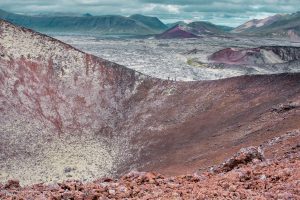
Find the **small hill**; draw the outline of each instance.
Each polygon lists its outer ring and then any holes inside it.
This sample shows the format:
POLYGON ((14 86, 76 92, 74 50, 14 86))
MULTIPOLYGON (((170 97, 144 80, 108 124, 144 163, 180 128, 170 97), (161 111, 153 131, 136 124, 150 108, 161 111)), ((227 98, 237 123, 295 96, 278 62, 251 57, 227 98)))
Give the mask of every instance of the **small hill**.
POLYGON ((190 32, 184 26, 176 25, 176 26, 169 29, 163 33, 156 36, 157 39, 178 39, 193 38, 197 38, 198 36, 190 32))
POLYGON ((83 13, 83 17, 92 17, 93 15, 89 13, 85 13, 84 15, 83 13))

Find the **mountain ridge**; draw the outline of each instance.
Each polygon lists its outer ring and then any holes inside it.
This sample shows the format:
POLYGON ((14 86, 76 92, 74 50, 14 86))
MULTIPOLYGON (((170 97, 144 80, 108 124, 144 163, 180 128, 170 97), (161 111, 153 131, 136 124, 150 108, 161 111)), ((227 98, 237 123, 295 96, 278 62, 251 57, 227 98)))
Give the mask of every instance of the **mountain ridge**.
POLYGON ((283 36, 288 37, 289 35, 289 31, 293 31, 299 35, 300 33, 300 12, 284 15, 276 15, 268 17, 264 19, 258 20, 253 20, 249 21, 233 30, 232 32, 236 32, 237 33, 253 35, 270 36, 283 36))
POLYGON ((153 18, 144 16, 139 18, 143 18, 143 20, 139 19, 133 19, 133 17, 126 17, 118 15, 112 15, 94 16, 90 15, 86 16, 34 16, 20 15, 11 13, 1 10, 0 13, 0 18, 1 18, 14 23, 18 25, 33 29, 40 32, 71 32, 75 33, 80 32, 87 33, 108 34, 123 34, 146 35, 153 34, 161 32, 164 30, 164 24, 156 18, 153 23, 153 18), (150 22, 146 21, 150 19, 150 22))
POLYGON ((159 31, 166 30, 168 27, 156 17, 152 17, 146 16, 139 14, 133 14, 135 15, 131 15, 129 18, 133 19, 142 23, 150 27, 155 30, 159 31))

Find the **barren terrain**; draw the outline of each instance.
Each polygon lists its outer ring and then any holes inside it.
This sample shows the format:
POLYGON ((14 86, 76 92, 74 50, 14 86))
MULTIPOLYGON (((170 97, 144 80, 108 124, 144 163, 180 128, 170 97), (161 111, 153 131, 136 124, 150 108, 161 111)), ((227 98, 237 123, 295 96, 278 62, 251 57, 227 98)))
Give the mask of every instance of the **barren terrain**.
MULTIPOLYGON (((258 146, 272 139, 300 129, 300 73, 292 73, 253 75, 247 75, 219 80, 206 80, 191 82, 184 82, 158 79, 81 51, 50 37, 16 26, 5 21, 0 21, 0 111, 0 182, 5 182, 11 179, 19 179, 21 185, 29 185, 41 182, 55 183, 70 179, 90 182, 100 177, 121 177, 132 170, 157 172, 166 177, 188 174, 192 174, 196 171, 204 171, 211 166, 219 164, 243 147, 258 146)), ((287 161, 293 169, 297 167, 297 158, 291 157, 287 161)), ((14 181, 8 184, 7 188, 14 184, 22 191, 14 181)), ((291 178, 291 185, 298 176, 297 174, 291 178)), ((3 190, 6 196, 5 185, 3 190)), ((298 135, 294 141, 298 141, 298 135)), ((270 170, 274 165, 270 164, 270 170)))

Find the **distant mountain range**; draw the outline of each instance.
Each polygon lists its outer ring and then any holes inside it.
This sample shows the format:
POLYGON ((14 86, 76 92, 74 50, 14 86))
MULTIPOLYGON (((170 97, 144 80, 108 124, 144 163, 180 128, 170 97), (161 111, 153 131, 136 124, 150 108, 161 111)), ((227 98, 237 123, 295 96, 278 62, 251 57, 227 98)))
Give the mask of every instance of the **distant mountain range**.
POLYGON ((61 33, 86 34, 109 35, 156 35, 156 38, 169 38, 187 38, 196 37, 204 35, 223 35, 234 34, 245 35, 264 36, 287 37, 291 39, 289 40, 300 42, 300 12, 292 14, 281 15, 279 14, 262 19, 253 19, 235 28, 216 25, 209 22, 200 21, 188 23, 182 21, 174 22, 176 23, 165 24, 156 17, 151 17, 137 14, 127 17, 116 15, 112 15, 94 16, 88 13, 81 15, 74 13, 69 14, 63 13, 59 13, 41 14, 33 16, 16 14, 0 10, 0 18, 11 22, 17 25, 23 26, 40 32, 49 33, 61 33))
POLYGON ((127 17, 116 15, 94 16, 87 14, 80 16, 60 16, 45 15, 31 16, 15 14, 0 10, 0 18, 4 19, 18 25, 33 29, 42 32, 61 32, 84 33, 111 34, 138 35, 156 34, 165 31, 168 27, 164 24, 156 17, 151 17, 140 15, 134 15, 127 17))
POLYGON ((297 13, 285 15, 276 15, 259 20, 256 19, 249 21, 242 25, 236 28, 231 32, 235 33, 252 35, 269 36, 287 36, 291 38, 292 39, 296 39, 299 37, 300 31, 300 12, 297 12, 297 13))
POLYGON ((182 21, 166 25, 170 27, 170 29, 156 37, 160 38, 171 38, 172 36, 176 36, 176 38, 182 38, 191 37, 191 34, 196 36, 203 35, 213 35, 228 34, 232 33, 242 35, 263 36, 286 37, 290 39, 291 41, 300 42, 300 12, 295 13, 283 15, 279 14, 262 19, 254 19, 247 22, 235 28, 224 26, 220 26, 207 22, 198 22, 186 23, 182 21), (179 32, 178 35, 174 33, 179 32), (182 33, 185 32, 185 34, 182 33))
POLYGON ((224 26, 221 26, 215 25, 209 22, 197 21, 199 22, 194 22, 187 24, 183 22, 178 22, 173 24, 175 25, 163 33, 156 36, 156 38, 161 39, 184 38, 196 38, 200 36, 207 35, 220 35, 225 34, 232 30, 233 30, 233 28, 224 26))

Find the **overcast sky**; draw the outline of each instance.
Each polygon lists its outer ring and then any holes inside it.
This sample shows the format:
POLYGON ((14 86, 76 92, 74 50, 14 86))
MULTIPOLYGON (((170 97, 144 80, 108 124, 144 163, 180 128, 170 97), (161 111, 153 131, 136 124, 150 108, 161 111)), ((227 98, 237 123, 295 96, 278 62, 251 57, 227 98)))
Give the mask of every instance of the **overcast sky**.
POLYGON ((34 14, 50 12, 85 13, 90 13, 94 15, 116 14, 125 16, 138 13, 158 17, 165 22, 173 22, 181 20, 190 21, 202 20, 211 22, 222 25, 236 26, 250 19, 257 18, 262 18, 279 13, 285 14, 300 11, 300 0, 0 0, 0 8, 4 10, 19 13, 34 14))

